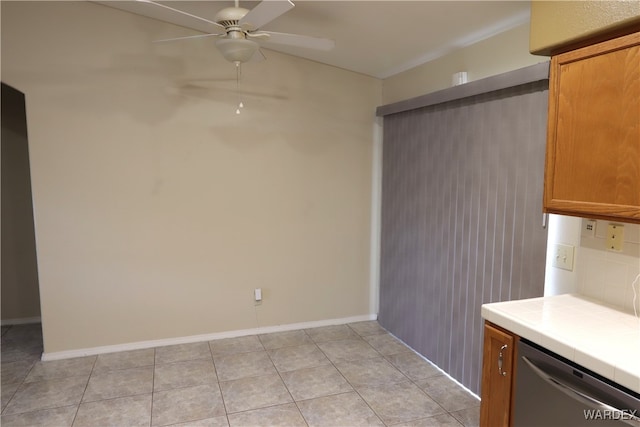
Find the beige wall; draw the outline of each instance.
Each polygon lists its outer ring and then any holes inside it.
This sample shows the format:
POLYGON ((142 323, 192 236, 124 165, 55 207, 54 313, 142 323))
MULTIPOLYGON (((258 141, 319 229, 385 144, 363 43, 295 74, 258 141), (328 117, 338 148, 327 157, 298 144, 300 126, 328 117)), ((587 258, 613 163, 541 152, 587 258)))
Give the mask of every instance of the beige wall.
POLYGON ((453 74, 462 71, 467 71, 469 81, 477 80, 545 61, 546 59, 532 55, 528 52, 529 40, 529 24, 524 24, 464 48, 459 49, 447 55, 407 71, 388 78, 383 81, 383 105, 415 97, 446 88, 451 87, 453 74))
POLYGON ((26 93, 29 128, 45 352, 49 352, 369 314, 369 264, 371 207, 371 172, 375 107, 380 104, 381 83, 376 79, 269 51, 267 61, 247 65, 243 70, 244 111, 236 116, 234 81, 224 80, 236 75, 233 66, 223 60, 206 38, 187 43, 151 44, 154 39, 190 34, 187 30, 88 2, 2 2, 2 79, 26 93), (263 288, 263 305, 253 306, 253 288, 263 288))
POLYGON ((636 0, 601 0, 595 1, 573 0, 571 1, 532 1, 531 10, 531 21, 530 52, 542 55, 550 55, 553 49, 613 30, 631 25, 640 25, 640 3, 636 0))

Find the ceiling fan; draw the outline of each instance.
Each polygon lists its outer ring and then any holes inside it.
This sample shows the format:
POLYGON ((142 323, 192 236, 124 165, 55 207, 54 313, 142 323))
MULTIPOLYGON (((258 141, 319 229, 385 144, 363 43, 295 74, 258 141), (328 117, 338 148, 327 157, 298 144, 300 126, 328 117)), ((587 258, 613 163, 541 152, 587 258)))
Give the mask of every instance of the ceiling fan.
POLYGON ((239 7, 239 0, 235 0, 235 6, 222 9, 216 15, 213 21, 171 7, 151 0, 136 0, 151 6, 161 8, 180 15, 209 24, 211 28, 211 32, 207 34, 160 40, 157 42, 162 42, 207 37, 217 37, 216 46, 226 60, 233 63, 237 66, 247 61, 265 59, 256 40, 272 43, 321 50, 331 50, 336 45, 333 40, 302 35, 267 31, 261 30, 262 27, 288 11, 294 7, 294 3, 289 0, 264 0, 251 10, 239 7))

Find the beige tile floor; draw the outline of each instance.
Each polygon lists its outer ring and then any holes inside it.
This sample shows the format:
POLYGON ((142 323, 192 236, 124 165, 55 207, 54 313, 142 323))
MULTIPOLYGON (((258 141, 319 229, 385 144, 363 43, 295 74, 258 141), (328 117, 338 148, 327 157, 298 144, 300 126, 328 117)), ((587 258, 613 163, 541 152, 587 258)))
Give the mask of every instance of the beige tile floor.
POLYGON ((377 322, 372 321, 302 330, 162 347, 56 361, 41 362, 42 340, 40 325, 2 327, 1 367, 2 426, 243 426, 477 426, 479 416, 479 401, 379 326, 377 322))

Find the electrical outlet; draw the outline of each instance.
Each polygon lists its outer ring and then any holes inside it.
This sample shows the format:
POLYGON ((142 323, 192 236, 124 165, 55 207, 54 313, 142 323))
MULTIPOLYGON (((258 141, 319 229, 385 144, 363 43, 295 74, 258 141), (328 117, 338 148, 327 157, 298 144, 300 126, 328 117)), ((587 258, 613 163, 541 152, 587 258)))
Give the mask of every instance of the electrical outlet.
POLYGON ((624 238, 624 226, 619 224, 614 224, 610 223, 608 226, 606 240, 606 246, 607 250, 620 252, 623 250, 624 238))
POLYGON ((574 246, 560 244, 556 244, 554 248, 554 252, 552 265, 554 267, 570 271, 574 270, 573 269, 574 251, 574 246))
POLYGON ((254 289, 254 298, 256 302, 258 302, 262 301, 262 292, 261 288, 258 288, 254 289))
POLYGON ((582 219, 582 225, 581 236, 584 237, 595 237, 596 235, 596 220, 590 219, 582 219))

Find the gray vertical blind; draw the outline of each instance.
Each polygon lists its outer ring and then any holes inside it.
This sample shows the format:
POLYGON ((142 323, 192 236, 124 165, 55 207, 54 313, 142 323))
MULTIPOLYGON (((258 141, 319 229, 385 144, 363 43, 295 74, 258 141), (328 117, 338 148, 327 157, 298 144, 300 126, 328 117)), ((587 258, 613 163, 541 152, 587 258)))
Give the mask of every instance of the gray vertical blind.
POLYGON ((543 292, 547 233, 542 226, 542 197, 547 108, 548 80, 532 82, 384 116, 380 298, 379 322, 386 328, 471 390, 479 394, 481 373, 483 325, 479 309, 483 303, 541 296, 543 292))

